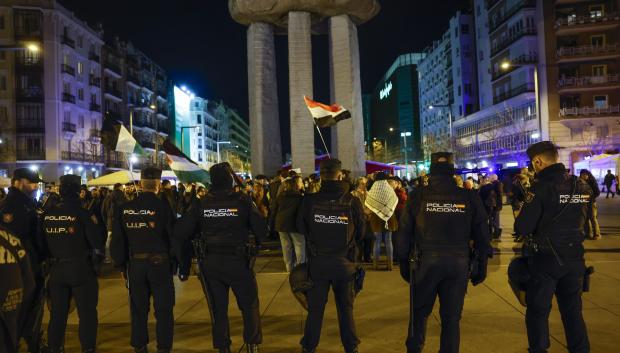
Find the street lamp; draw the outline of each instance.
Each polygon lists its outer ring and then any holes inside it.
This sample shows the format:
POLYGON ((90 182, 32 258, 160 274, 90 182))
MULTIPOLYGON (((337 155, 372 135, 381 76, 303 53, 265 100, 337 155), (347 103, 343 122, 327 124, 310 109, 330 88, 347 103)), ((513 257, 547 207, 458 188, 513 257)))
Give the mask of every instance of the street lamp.
POLYGON ((505 60, 500 64, 500 68, 505 71, 507 71, 512 68, 516 68, 528 66, 533 66, 534 70, 534 78, 535 100, 535 108, 537 116, 538 123, 539 135, 536 139, 542 134, 544 138, 542 127, 542 119, 540 111, 539 92, 538 70, 538 66, 535 64, 526 64, 528 65, 520 64, 515 64, 507 60, 505 60))
POLYGON ((220 151, 220 144, 231 144, 231 142, 229 141, 218 141, 216 142, 217 150, 217 163, 219 163, 221 162, 220 151))
MULTIPOLYGON (((387 163, 389 155, 388 154, 388 146, 387 139, 374 137, 373 140, 373 141, 382 140, 384 143, 383 148, 384 146, 384 162, 387 163)), ((374 155, 374 147, 373 149, 373 157, 374 155)))
POLYGON ((409 176, 409 165, 407 155, 407 137, 409 137, 412 135, 411 132, 407 132, 409 131, 405 132, 401 132, 400 135, 403 139, 404 143, 404 155, 406 170, 405 174, 408 179, 409 176))

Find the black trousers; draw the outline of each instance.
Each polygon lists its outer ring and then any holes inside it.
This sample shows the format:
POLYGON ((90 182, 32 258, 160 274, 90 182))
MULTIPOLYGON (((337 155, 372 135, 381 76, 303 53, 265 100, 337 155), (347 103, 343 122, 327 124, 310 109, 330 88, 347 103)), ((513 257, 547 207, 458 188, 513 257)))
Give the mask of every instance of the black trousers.
POLYGON ((43 298, 44 294, 44 278, 40 270, 38 273, 34 274, 35 286, 32 296, 24 301, 19 321, 20 323, 20 332, 30 352, 36 352, 40 349, 42 332, 41 334, 43 314, 42 316, 44 302, 43 298))
POLYGON ((147 324, 150 307, 150 298, 153 297, 153 305, 155 313, 157 346, 158 350, 172 350, 174 321, 173 309, 175 302, 175 295, 171 265, 167 260, 155 265, 147 260, 132 260, 129 266, 129 280, 131 327, 131 345, 135 348, 145 347, 149 341, 147 324))
POLYGON ((60 351, 63 347, 70 300, 74 297, 79 319, 79 335, 82 351, 96 349, 96 341, 98 320, 97 315, 98 293, 98 282, 91 263, 85 260, 59 263, 52 266, 48 285, 48 289, 51 300, 50 320, 48 327, 48 345, 52 352, 60 351))
POLYGON ((313 280, 314 286, 307 292, 308 306, 308 314, 305 325, 304 336, 301 341, 301 345, 305 348, 309 350, 315 349, 319 344, 324 313, 328 297, 330 286, 333 291, 337 310, 341 340, 346 352, 352 352, 359 345, 360 341, 356 334, 355 324, 353 314, 354 294, 352 280, 313 280))
POLYGON ((412 292, 413 317, 410 317, 408 337, 406 343, 408 353, 420 353, 424 346, 427 320, 432 311, 437 296, 439 295, 441 324, 440 353, 458 353, 460 344, 460 320, 468 281, 469 261, 468 257, 448 256, 435 257, 431 256, 422 256, 419 269, 415 273, 415 279, 412 292))
POLYGON ((234 292, 238 306, 242 314, 244 325, 243 335, 245 344, 262 344, 262 332, 259 308, 258 289, 254 271, 248 268, 246 259, 238 256, 228 255, 213 255, 209 254, 201 264, 201 270, 203 281, 203 287, 206 293, 212 320, 212 326, 213 346, 217 349, 231 346, 228 312, 230 288, 234 292))
POLYGON ((581 298, 585 268, 585 260, 577 260, 569 261, 564 258, 564 266, 559 266, 554 256, 534 256, 529 259, 529 268, 532 278, 527 285, 526 302, 527 300, 526 321, 530 353, 546 353, 550 346, 549 335, 548 319, 552 306, 552 296, 556 296, 565 332, 569 353, 588 353, 590 349, 586 326, 582 314, 582 302, 581 298))

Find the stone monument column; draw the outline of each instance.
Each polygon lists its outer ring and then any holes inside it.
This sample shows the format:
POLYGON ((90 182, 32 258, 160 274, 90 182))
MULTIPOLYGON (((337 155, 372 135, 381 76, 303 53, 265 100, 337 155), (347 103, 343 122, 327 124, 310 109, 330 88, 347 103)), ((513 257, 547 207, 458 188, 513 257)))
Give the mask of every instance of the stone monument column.
POLYGON ((352 118, 338 123, 332 136, 332 153, 342 161, 344 168, 352 171, 353 175, 358 176, 365 175, 364 134, 363 123, 359 49, 357 28, 348 15, 345 14, 329 18, 329 40, 331 95, 332 101, 345 107, 350 111, 352 118))
POLYGON ((315 165, 314 142, 314 124, 312 118, 303 100, 303 95, 313 97, 312 59, 311 28, 311 16, 310 12, 292 11, 288 13, 288 36, 290 118, 292 163, 293 168, 301 168, 303 174, 306 175, 314 172, 315 165))
POLYGON ((251 143, 252 171, 253 175, 263 174, 272 175, 282 166, 282 156, 278 107, 275 49, 274 42, 274 31, 272 25, 264 22, 256 22, 250 24, 247 31, 249 114, 251 143))

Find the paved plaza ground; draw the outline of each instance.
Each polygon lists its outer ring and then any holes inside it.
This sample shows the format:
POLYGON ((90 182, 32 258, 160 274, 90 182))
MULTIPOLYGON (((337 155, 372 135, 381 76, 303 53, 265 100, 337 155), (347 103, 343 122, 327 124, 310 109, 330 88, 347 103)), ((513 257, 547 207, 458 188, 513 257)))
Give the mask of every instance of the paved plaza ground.
MULTIPOLYGON (((507 265, 514 254, 511 235, 513 218, 508 205, 502 213, 503 238, 494 244, 500 251, 490 262, 488 279, 481 285, 469 288, 461 323, 461 353, 526 352, 527 344, 524 322, 524 308, 519 305, 509 288, 506 275, 507 265)), ((620 200, 599 198, 599 218, 603 235, 600 241, 587 241, 587 262, 596 268, 591 292, 584 295, 584 315, 588 326, 593 353, 620 353, 620 200)), ((379 271, 368 271, 364 291, 356 298, 355 315, 358 332, 361 339, 360 352, 386 353, 393 352, 405 352, 404 343, 406 335, 409 309, 408 288, 396 268, 393 272, 379 271)), ((257 267, 264 340, 261 351, 267 353, 300 353, 299 343, 303 330, 305 313, 292 296, 282 261, 278 253, 268 253, 257 261, 257 267)), ((182 353, 199 352, 212 352, 209 314, 198 280, 193 277, 185 283, 175 282, 177 295, 175 310, 176 323, 174 352, 182 353)), ((99 317, 99 352, 121 353, 133 351, 129 345, 129 317, 127 293, 119 274, 109 273, 100 280, 99 317)), ((321 343, 316 352, 343 352, 339 338, 335 308, 331 297, 324 321, 321 343)), ((549 352, 566 352, 565 341, 559 314, 555 304, 550 320, 552 346, 549 352)), ((437 303, 428 324, 428 336, 425 352, 438 352, 440 323, 437 303)), ((234 352, 239 351, 242 345, 241 330, 242 323, 235 301, 231 298, 231 328, 234 352)), ((66 352, 80 352, 77 337, 77 316, 73 313, 68 324, 66 352)), ((150 328, 152 342, 155 338, 153 319, 150 328)), ((149 347, 155 352, 155 346, 153 341, 149 347)))

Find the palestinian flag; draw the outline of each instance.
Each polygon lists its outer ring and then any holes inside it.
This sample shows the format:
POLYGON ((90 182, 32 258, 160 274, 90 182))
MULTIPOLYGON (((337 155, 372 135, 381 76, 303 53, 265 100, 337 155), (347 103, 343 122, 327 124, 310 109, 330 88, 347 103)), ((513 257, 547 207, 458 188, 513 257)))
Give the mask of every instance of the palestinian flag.
POLYGON ((143 154, 143 150, 136 140, 126 128, 119 122, 111 118, 108 117, 104 119, 101 133, 102 137, 102 144, 110 150, 126 153, 139 154, 143 154))
POLYGON ((314 118, 316 125, 321 128, 330 127, 336 125, 340 121, 345 120, 351 118, 351 115, 349 111, 340 105, 336 104, 330 105, 323 104, 312 100, 304 95, 305 102, 310 112, 314 118))
POLYGON ((205 185, 210 183, 210 178, 209 173, 194 162, 168 140, 165 140, 162 148, 167 156, 167 161, 170 168, 177 177, 180 182, 185 183, 201 183, 205 185))

